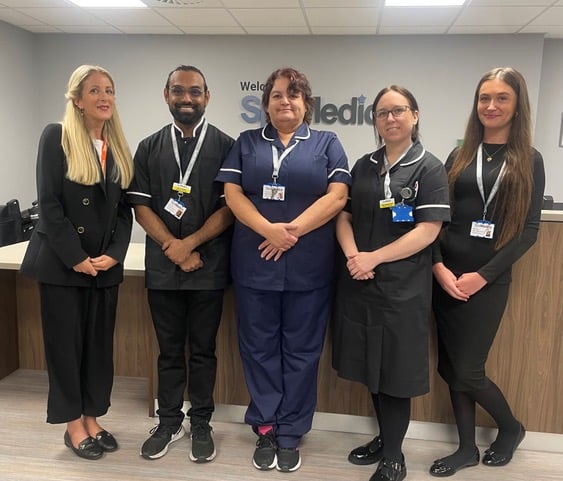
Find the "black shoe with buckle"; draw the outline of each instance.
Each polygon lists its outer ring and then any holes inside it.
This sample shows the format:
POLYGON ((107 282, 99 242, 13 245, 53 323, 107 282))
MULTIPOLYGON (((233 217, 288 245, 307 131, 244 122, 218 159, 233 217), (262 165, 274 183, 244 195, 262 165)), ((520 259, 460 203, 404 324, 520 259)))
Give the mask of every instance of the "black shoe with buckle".
POLYGON ((495 451, 493 447, 494 443, 490 448, 486 450, 482 461, 484 465, 491 467, 499 467, 508 464, 511 460, 516 450, 524 438, 526 433, 524 426, 520 422, 519 432, 515 439, 509 452, 504 453, 495 451))
POLYGON ((64 441, 65 445, 69 448, 79 457, 90 460, 96 460, 101 458, 104 454, 102 449, 93 438, 89 436, 80 442, 77 448, 74 447, 71 441, 68 431, 66 431, 64 435, 64 441))
POLYGON ((103 431, 98 432, 95 437, 96 441, 100 447, 104 452, 115 452, 118 448, 118 444, 114 436, 110 433, 105 430, 101 430, 103 431))
POLYGON ((376 436, 373 440, 368 443, 354 449, 349 453, 348 460, 351 463, 357 465, 366 465, 373 464, 381 460, 383 456, 383 443, 380 436, 376 436))
POLYGON ((404 457, 402 463, 391 461, 384 457, 381 460, 375 473, 371 476, 370 481, 400 481, 404 480, 407 474, 406 466, 404 462, 404 457))

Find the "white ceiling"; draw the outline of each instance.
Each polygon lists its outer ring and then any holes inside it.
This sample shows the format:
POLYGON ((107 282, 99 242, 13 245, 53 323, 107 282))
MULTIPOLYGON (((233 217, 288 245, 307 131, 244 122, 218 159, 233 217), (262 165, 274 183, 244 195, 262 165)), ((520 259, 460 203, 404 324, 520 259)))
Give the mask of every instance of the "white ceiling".
POLYGON ((412 34, 452 34, 539 33, 552 38, 563 38, 563 0, 466 0, 466 5, 459 7, 441 7, 395 8, 383 7, 384 0, 143 0, 150 8, 95 9, 78 7, 67 0, 0 0, 0 20, 35 33, 149 34, 276 35, 341 35, 412 34))

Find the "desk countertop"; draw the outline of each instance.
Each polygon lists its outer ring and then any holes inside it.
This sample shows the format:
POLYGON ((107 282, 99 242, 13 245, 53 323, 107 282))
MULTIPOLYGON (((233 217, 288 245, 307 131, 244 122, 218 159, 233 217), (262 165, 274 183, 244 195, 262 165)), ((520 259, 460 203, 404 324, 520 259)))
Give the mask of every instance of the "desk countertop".
MULTIPOLYGON (((27 247, 28 242, 23 242, 6 246, 0 248, 0 269, 15 270, 19 270, 27 247)), ((124 264, 124 274, 127 276, 144 276, 144 243, 131 243, 128 250, 124 264)))
MULTIPOLYGON (((144 243, 131 243, 128 250, 124 264, 124 274, 127 276, 144 276, 144 243)), ((6 246, 0 248, 0 269, 15 270, 19 270, 28 242, 28 241, 6 246)), ((563 222, 563 210, 542 210, 541 220, 547 222, 563 222)))

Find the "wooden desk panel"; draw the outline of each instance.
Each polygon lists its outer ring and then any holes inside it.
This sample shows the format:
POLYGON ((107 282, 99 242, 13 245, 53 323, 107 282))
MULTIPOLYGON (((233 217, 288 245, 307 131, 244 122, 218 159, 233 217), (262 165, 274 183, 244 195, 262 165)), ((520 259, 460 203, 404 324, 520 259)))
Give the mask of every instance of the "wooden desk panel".
MULTIPOLYGON (((542 222, 538 243, 516 264, 508 306, 487 365, 488 375, 503 389, 516 415, 530 431, 549 432, 563 434, 563 413, 561 401, 563 394, 563 222, 542 222)), ((127 277, 120 290, 115 341, 115 374, 122 376, 137 376, 150 378, 149 409, 151 413, 156 390, 156 360, 158 352, 143 284, 143 277, 127 277)), ((1 339, 19 338, 19 367, 30 369, 45 369, 44 362, 37 289, 35 282, 11 272, 0 271, 3 288, 0 294, 1 306, 8 305, 7 335, 1 339), (13 322, 9 322, 9 307, 17 295, 17 333, 13 322)), ((236 330, 236 316, 232 288, 225 295, 223 318, 217 341, 218 368, 215 395, 216 403, 245 405, 249 401, 240 360, 236 330)), ((359 415, 372 415, 371 399, 364 386, 338 378, 331 366, 330 358, 331 344, 329 331, 319 370, 318 397, 317 411, 359 415)), ((413 400, 412 420, 453 423, 447 387, 436 373, 436 338, 432 335, 430 344, 431 393, 413 400)), ((493 426, 492 421, 485 412, 479 411, 477 421, 480 426, 493 426)), ((13 343, 2 341, 13 350, 7 357, 14 356, 13 343)), ((18 368, 12 364, 7 370, 18 368)))
POLYGON ((0 270, 0 379, 6 376, 18 368, 19 361, 18 346, 17 342, 18 336, 16 300, 15 272, 0 270))

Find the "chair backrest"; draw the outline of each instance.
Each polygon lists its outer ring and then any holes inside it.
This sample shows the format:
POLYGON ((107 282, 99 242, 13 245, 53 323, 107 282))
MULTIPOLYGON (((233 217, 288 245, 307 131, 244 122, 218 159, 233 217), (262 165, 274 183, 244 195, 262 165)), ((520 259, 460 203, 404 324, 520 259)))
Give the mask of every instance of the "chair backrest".
POLYGON ((3 206, 0 206, 0 247, 23 241, 23 234, 21 212, 18 200, 12 199, 3 206))

